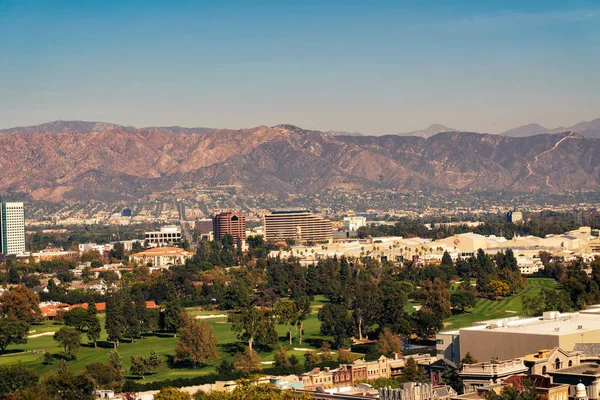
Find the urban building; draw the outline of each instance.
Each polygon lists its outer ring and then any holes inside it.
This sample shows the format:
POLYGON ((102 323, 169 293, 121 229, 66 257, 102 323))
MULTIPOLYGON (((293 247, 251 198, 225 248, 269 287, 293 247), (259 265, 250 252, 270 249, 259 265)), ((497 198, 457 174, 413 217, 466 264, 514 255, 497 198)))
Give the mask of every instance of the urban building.
POLYGON ((398 389, 386 388, 381 388, 379 391, 379 400, 442 400, 450 398, 458 394, 457 392, 449 386, 444 385, 438 386, 433 386, 432 384, 428 383, 406 382, 408 383, 402 383, 398 389))
POLYGON ((0 205, 0 253, 7 254, 21 254, 25 252, 25 230, 24 207, 23 202, 2 202, 0 205))
POLYGON ((540 350, 536 353, 528 355, 523 358, 525 364, 528 368, 529 374, 536 375, 547 375, 549 372, 559 370, 566 367, 570 367, 579 365, 581 361, 581 353, 577 351, 568 352, 558 347, 547 350, 540 350))
POLYGON ((512 359, 535 353, 540 349, 552 349, 559 347, 568 352, 573 351, 576 343, 588 343, 600 342, 600 306, 592 306, 591 308, 574 313, 562 314, 556 311, 545 312, 542 317, 529 317, 523 318, 513 317, 497 320, 478 322, 472 326, 451 332, 440 332, 435 338, 439 340, 436 345, 437 353, 455 362, 463 358, 469 351, 477 360, 496 359, 512 359), (456 354, 457 346, 460 354, 458 358, 451 359, 451 355, 456 354), (456 343, 456 335, 458 335, 458 347, 456 343))
POLYGON ((469 393, 476 392, 478 388, 494 384, 501 384, 505 379, 512 375, 526 373, 528 370, 522 359, 504 360, 505 361, 492 360, 489 362, 482 362, 474 364, 465 364, 459 374, 460 377, 463 381, 464 389, 464 393, 469 393))
POLYGON ((391 373, 389 363, 389 359, 382 355, 379 359, 372 361, 366 361, 363 359, 358 359, 350 364, 346 364, 347 369, 350 371, 350 375, 352 379, 353 384, 359 381, 365 381, 381 378, 391 378, 391 373))
POLYGON ((595 361, 585 362, 575 366, 569 367, 554 371, 549 371, 548 373, 552 378, 553 382, 563 384, 569 385, 569 396, 572 398, 577 398, 577 391, 581 396, 583 388, 585 394, 591 400, 596 400, 600 398, 600 361, 596 360, 595 361), (579 385, 583 385, 582 389, 579 385))
POLYGON ((149 232, 145 232, 145 240, 149 245, 154 247, 159 246, 182 242, 181 241, 182 236, 180 228, 174 225, 162 226, 159 231, 149 232))
POLYGON ((246 239, 246 228, 245 217, 243 214, 228 212, 221 212, 223 213, 216 214, 213 219, 213 232, 214 240, 218 241, 222 240, 225 235, 228 234, 232 236, 235 244, 242 244, 246 239))
POLYGON ((366 225, 366 217, 362 216, 359 216, 349 215, 343 219, 344 229, 346 231, 356 231, 361 227, 367 226, 366 225))
POLYGON ((332 225, 330 221, 312 213, 304 209, 287 209, 285 210, 278 210, 264 216, 264 227, 265 239, 274 241, 285 240, 293 240, 297 243, 302 243, 310 241, 319 242, 332 240, 332 225))
POLYGON ((206 234, 213 231, 213 220, 210 218, 207 218, 203 219, 199 219, 195 221, 194 229, 199 232, 205 234, 206 234))
POLYGON ((514 210, 513 211, 509 211, 507 214, 507 221, 513 223, 523 222, 523 217, 522 212, 514 210))
POLYGON ((130 255, 130 259, 135 263, 138 263, 144 265, 149 264, 153 267, 166 267, 174 265, 183 265, 187 259, 191 258, 194 254, 194 252, 184 250, 184 249, 176 247, 159 247, 142 251, 144 252, 137 253, 130 255))

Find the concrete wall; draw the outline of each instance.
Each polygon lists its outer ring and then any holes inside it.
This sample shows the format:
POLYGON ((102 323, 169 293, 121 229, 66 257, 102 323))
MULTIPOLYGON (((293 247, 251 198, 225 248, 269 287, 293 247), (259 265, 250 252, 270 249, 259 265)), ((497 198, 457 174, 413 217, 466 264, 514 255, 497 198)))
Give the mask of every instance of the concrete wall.
MULTIPOLYGON (((559 337, 552 335, 544 335, 509 332, 498 330, 493 330, 484 329, 480 330, 460 330, 460 355, 461 359, 469 352, 480 362, 488 361, 494 358, 504 360, 521 357, 528 354, 534 353, 541 349, 549 349, 559 346, 559 337)), ((564 350, 572 350, 572 345, 570 349, 563 346, 564 350)))

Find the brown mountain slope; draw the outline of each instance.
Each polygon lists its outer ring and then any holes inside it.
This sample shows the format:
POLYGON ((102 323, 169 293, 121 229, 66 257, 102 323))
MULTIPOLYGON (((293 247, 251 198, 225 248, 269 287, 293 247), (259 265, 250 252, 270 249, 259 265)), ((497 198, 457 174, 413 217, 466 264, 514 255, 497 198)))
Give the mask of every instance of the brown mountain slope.
POLYGON ((64 199, 81 200, 133 199, 157 191, 168 191, 181 182, 192 184, 237 184, 242 186, 245 193, 315 193, 334 187, 367 189, 384 188, 400 190, 429 189, 434 191, 495 189, 499 190, 559 192, 568 189, 600 189, 600 140, 585 138, 577 134, 549 134, 520 138, 460 132, 444 132, 429 138, 394 136, 336 136, 285 125, 271 128, 265 126, 240 130, 215 130, 201 134, 173 134, 150 130, 126 130, 115 128, 93 133, 15 134, 0 142, 0 193, 27 193, 34 199, 57 201, 64 199))

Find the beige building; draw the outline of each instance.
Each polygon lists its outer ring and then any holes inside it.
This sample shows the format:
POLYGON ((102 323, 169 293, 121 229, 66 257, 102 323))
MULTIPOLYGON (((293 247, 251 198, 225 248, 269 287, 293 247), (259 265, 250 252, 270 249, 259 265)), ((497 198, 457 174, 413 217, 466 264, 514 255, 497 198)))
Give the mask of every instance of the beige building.
MULTIPOLYGON (((459 330, 459 346, 461 360, 468 351, 478 360, 502 359, 515 358, 534 353, 541 349, 551 349, 559 347, 568 352, 572 351, 576 343, 595 342, 600 342, 600 308, 593 308, 576 313, 562 314, 555 311, 544 313, 544 317, 526 318, 513 318, 477 323, 473 326, 459 330)), ((438 345, 438 351, 443 350, 442 345, 438 345)))
POLYGON ((581 361, 581 353, 576 351, 566 351, 558 347, 548 350, 540 350, 536 353, 528 355, 523 358, 524 363, 528 368, 529 374, 542 375, 546 375, 552 371, 556 371, 561 369, 579 365, 581 361))
POLYGON ((154 267, 166 267, 174 265, 183 265, 187 259, 191 258, 195 253, 176 247, 158 247, 146 250, 142 252, 130 255, 130 259, 135 263, 141 264, 143 265, 150 264, 154 267))
POLYGON ((302 243, 309 241, 319 242, 324 241, 331 241, 333 236, 332 225, 330 221, 303 209, 289 209, 285 210, 278 210, 264 216, 264 228, 265 240, 279 241, 289 239, 302 243))
POLYGON ((459 374, 463 382, 465 393, 476 392, 478 388, 494 384, 501 384, 507 378, 512 375, 519 374, 527 372, 527 368, 521 359, 511 359, 502 361, 494 360, 487 362, 482 362, 474 364, 465 364, 459 374))

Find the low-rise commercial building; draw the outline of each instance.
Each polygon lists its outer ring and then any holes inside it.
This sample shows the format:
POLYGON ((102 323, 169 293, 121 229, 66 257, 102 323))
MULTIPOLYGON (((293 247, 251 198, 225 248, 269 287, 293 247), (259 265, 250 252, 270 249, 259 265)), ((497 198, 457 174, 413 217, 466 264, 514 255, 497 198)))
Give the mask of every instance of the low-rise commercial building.
POLYGON ((162 226, 159 231, 145 232, 145 241, 151 246, 160 246, 164 245, 177 243, 181 242, 182 235, 180 228, 174 225, 162 226))
POLYGON ((191 258, 194 254, 193 252, 184 250, 184 249, 176 247, 159 247, 155 248, 149 249, 139 253, 131 254, 130 259, 135 263, 145 265, 149 264, 153 267, 166 267, 174 265, 183 265, 187 259, 191 258))

